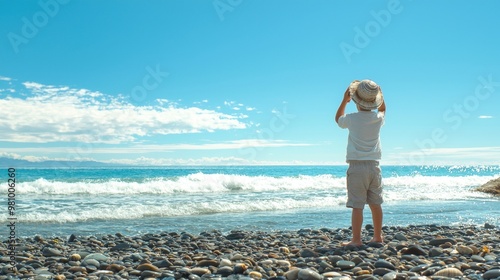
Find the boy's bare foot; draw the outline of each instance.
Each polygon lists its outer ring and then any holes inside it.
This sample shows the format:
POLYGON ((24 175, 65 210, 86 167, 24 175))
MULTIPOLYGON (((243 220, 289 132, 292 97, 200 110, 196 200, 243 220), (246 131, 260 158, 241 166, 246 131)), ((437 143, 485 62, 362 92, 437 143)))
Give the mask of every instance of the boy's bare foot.
POLYGON ((368 242, 371 243, 384 243, 384 241, 381 237, 380 239, 378 238, 373 238, 368 242))
POLYGON ((351 241, 349 242, 342 242, 341 245, 342 246, 346 247, 347 246, 359 247, 363 245, 363 243, 361 242, 357 242, 351 241))

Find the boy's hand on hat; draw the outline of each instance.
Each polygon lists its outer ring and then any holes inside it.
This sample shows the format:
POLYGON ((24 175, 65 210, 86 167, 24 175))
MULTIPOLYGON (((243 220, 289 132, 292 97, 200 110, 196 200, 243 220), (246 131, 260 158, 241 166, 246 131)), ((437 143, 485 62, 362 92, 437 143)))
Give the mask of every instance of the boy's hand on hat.
POLYGON ((344 94, 344 101, 348 103, 349 102, 351 101, 350 89, 348 88, 347 88, 344 94))

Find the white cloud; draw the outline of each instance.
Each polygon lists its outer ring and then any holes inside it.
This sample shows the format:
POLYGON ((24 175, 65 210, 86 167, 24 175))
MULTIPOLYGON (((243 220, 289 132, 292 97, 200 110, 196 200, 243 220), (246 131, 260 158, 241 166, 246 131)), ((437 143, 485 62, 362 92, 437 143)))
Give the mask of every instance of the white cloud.
POLYGON ((0 76, 0 81, 11 81, 12 79, 8 77, 0 76))
POLYGON ((486 115, 482 115, 477 118, 484 119, 490 119, 494 117, 492 116, 486 115))
POLYGON ((176 107, 170 103, 168 107, 160 106, 136 106, 127 102, 123 98, 106 95, 102 93, 83 89, 73 89, 68 87, 48 86, 33 82, 26 82, 22 84, 33 94, 23 99, 10 97, 0 99, 0 108, 2 108, 2 117, 0 121, 0 141, 17 142, 35 142, 39 143, 56 142, 113 143, 135 142, 138 137, 156 135, 208 132, 219 130, 242 129, 247 127, 246 123, 241 122, 239 117, 197 107, 183 108, 176 107))

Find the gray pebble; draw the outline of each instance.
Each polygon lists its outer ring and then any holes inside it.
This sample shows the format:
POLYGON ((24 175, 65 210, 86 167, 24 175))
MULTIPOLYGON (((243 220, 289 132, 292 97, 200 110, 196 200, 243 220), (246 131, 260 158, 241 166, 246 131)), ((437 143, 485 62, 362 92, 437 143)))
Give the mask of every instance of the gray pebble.
POLYGON ((471 258, 471 260, 477 262, 482 262, 480 263, 486 262, 485 258, 482 257, 478 255, 472 255, 471 258))
POLYGON ((408 241, 408 238, 402 233, 398 232, 394 237, 396 240, 403 241, 408 241))
POLYGON ((391 263, 385 260, 379 259, 381 260, 377 260, 374 265, 377 268, 386 268, 391 270, 395 270, 396 269, 394 265, 391 263))
POLYGON ((500 277, 500 269, 492 269, 487 271, 483 274, 483 278, 488 280, 489 279, 495 279, 500 277))
POLYGON ((322 280, 322 276, 320 275, 316 272, 311 269, 307 268, 308 269, 301 269, 298 273, 298 280, 322 280))
POLYGON ((342 269, 351 269, 355 267, 355 263, 350 261, 341 260, 339 261, 334 265, 342 269))

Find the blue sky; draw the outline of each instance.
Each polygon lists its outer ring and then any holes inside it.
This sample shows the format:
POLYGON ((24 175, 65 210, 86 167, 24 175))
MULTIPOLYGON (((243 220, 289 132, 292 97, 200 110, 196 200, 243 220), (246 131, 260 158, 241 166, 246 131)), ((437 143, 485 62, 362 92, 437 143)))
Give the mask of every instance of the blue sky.
MULTIPOLYGON (((317 1, 259 0, 71 1, 65 0, 13 1, 0 0, 0 156, 40 161, 51 159, 76 160, 88 159, 114 163, 165 165, 190 164, 344 164, 348 131, 338 128, 333 118, 346 88, 353 79, 372 79, 382 87, 387 105, 387 119, 382 131, 383 164, 498 164, 500 156, 499 110, 500 96, 500 63, 498 30, 500 2, 496 1, 317 1)), ((353 112, 356 106, 349 104, 346 112, 353 112)))

